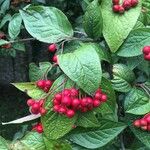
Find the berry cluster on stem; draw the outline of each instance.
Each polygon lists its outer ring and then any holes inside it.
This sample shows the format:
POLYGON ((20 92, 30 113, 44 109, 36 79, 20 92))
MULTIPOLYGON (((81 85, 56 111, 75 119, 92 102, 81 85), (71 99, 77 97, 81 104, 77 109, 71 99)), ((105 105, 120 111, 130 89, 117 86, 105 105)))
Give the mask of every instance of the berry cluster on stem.
MULTIPOLYGON (((54 51, 55 53, 57 49, 57 45, 54 43, 50 45, 49 44, 48 51, 53 53, 54 51)), ((57 57, 57 55, 55 54, 52 59, 53 62, 57 64, 58 64, 57 57)))
POLYGON ((142 128, 141 129, 146 131, 150 131, 150 113, 147 114, 142 118, 134 121, 133 125, 138 128, 142 128))
POLYGON ((50 80, 40 80, 36 82, 37 87, 41 89, 45 92, 48 93, 48 92, 51 87, 53 82, 50 80))
POLYGON ((74 88, 69 88, 71 89, 65 89, 61 92, 56 94, 55 95, 53 99, 53 111, 54 111, 60 114, 65 115, 69 118, 70 118, 74 117, 77 111, 83 112, 84 113, 88 111, 90 111, 94 108, 99 107, 102 103, 107 101, 107 95, 103 93, 102 93, 101 89, 98 89, 95 93, 93 97, 92 96, 88 96, 80 98, 79 97, 79 92, 78 90, 74 88))
POLYGON ((143 51, 144 59, 148 61, 150 61, 150 46, 145 46, 142 51, 143 51))
POLYGON ((28 99, 27 102, 27 104, 30 108, 32 114, 39 114, 39 112, 42 116, 46 114, 47 110, 45 109, 43 105, 44 105, 44 100, 42 99, 38 101, 36 101, 33 99, 28 99))
POLYGON ((43 132, 43 128, 42 123, 38 123, 32 127, 32 130, 34 130, 38 132, 38 133, 42 133, 43 132))
POLYGON ((124 0, 122 4, 120 4, 120 0, 112 0, 113 6, 113 12, 122 14, 123 13, 128 10, 132 8, 133 7, 137 6, 138 2, 138 0, 124 0))

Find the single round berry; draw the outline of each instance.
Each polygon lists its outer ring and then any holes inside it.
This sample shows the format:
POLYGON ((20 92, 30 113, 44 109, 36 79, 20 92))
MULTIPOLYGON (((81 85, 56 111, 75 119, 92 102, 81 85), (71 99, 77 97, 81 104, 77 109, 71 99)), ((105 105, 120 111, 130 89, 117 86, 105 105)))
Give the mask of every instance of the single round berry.
POLYGON ((66 106, 70 106, 71 104, 71 98, 68 96, 64 96, 61 101, 61 104, 66 106))
POLYGON ((146 119, 141 119, 140 121, 140 125, 143 126, 147 126, 147 122, 146 119))
POLYGON ((53 62, 58 63, 57 60, 57 55, 54 55, 52 59, 53 62))
POLYGON ((68 118, 71 118, 75 116, 75 111, 73 110, 67 110, 66 115, 68 118))
POLYGON ((72 107, 76 109, 76 107, 77 109, 80 104, 80 100, 76 98, 74 100, 73 98, 71 103, 72 107))
POLYGON ((43 127, 40 125, 39 124, 36 128, 36 130, 38 133, 42 133, 43 131, 43 127))
POLYGON ((81 106, 85 107, 86 105, 87 107, 88 103, 87 98, 82 98, 80 102, 81 102, 81 106))
POLYGON ((101 101, 104 102, 108 101, 107 100, 107 95, 103 94, 101 97, 101 101))
POLYGON ((114 5, 113 8, 114 13, 115 12, 119 12, 120 10, 120 5, 114 5))
POLYGON ((35 102, 32 106, 32 109, 37 110, 41 109, 40 108, 40 106, 39 102, 35 102))
POLYGON ((102 95, 101 93, 97 92, 95 94, 95 99, 101 99, 102 95))
POLYGON ((102 93, 102 90, 99 88, 98 88, 95 93, 102 93))
POLYGON ((31 113, 34 114, 39 114, 39 110, 34 110, 36 109, 31 108, 31 113))
POLYGON ((62 97, 62 94, 58 93, 59 94, 55 94, 55 99, 61 101, 62 97))
POLYGON ((150 61, 150 52, 148 55, 144 55, 144 59, 148 61, 150 61))
POLYGON ((78 96, 78 90, 74 88, 73 88, 70 90, 71 96, 78 96))
POLYGON ((133 124, 134 126, 139 128, 141 126, 140 121, 141 120, 135 120, 133 124))
POLYGON ((87 100, 88 106, 92 106, 93 105, 93 101, 91 97, 87 97, 87 100))
POLYGON ((63 95, 66 96, 70 96, 71 95, 71 91, 68 89, 64 89, 62 92, 63 95))
POLYGON ((36 84, 39 88, 44 89, 45 87, 45 81, 44 80, 40 80, 36 82, 36 84))
POLYGON ((49 48, 49 52, 55 52, 57 48, 56 44, 53 44, 49 45, 48 50, 49 48))
POLYGON ((150 46, 145 46, 142 51, 143 51, 144 54, 148 55, 150 52, 150 46))
POLYGON ((112 2, 114 5, 118 5, 120 0, 112 0, 112 2))
POLYGON ((148 126, 143 126, 140 128, 146 131, 148 128, 148 126))
POLYGON ((138 6, 136 5, 140 2, 137 0, 131 0, 131 6, 133 7, 138 6))
POLYGON ((57 99, 54 99, 53 101, 53 105, 60 105, 61 103, 61 101, 57 99))
POLYGON ((27 105, 30 106, 32 106, 34 104, 34 100, 32 99, 28 99, 27 101, 27 105))
POLYGON ((122 3, 124 4, 122 5, 125 10, 126 10, 130 9, 132 4, 131 5, 131 0, 126 0, 122 3))
POLYGON ((45 86, 50 88, 52 84, 52 81, 50 80, 46 80, 45 82, 45 86))
POLYGON ((146 119, 147 123, 150 124, 150 117, 149 115, 146 119))
POLYGON ((53 107, 53 111, 58 112, 61 106, 59 105, 54 105, 53 107))
POLYGON ((43 108, 40 108, 40 113, 42 116, 46 114, 47 110, 43 108))
POLYGON ((60 114, 65 114, 67 110, 66 109, 65 107, 61 106, 58 111, 60 114))
POLYGON ((119 13, 122 14, 126 11, 125 10, 124 7, 120 6, 119 9, 119 13))
POLYGON ((100 102, 99 100, 95 99, 93 102, 93 107, 99 107, 101 103, 100 102))

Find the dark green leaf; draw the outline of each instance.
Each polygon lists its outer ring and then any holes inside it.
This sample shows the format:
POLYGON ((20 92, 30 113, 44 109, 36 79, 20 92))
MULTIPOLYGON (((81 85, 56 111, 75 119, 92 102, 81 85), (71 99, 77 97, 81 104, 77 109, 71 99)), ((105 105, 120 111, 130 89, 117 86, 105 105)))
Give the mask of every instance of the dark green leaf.
POLYGON ((10 14, 6 14, 3 18, 0 23, 0 30, 5 24, 5 23, 11 20, 11 15, 10 14))
POLYGON ((97 38, 101 37, 103 26, 103 21, 102 17, 101 10, 98 0, 94 0, 92 3, 91 2, 87 8, 87 12, 86 10, 83 20, 83 23, 84 29, 88 36, 92 38, 97 38))
POLYGON ((99 86, 101 81, 102 73, 101 66, 98 54, 97 53, 94 46, 87 44, 82 44, 82 46, 73 52, 60 55, 58 57, 59 66, 70 79, 77 83, 77 85, 81 88, 86 92, 90 94, 96 91, 96 88, 97 90, 99 86))
POLYGON ((29 7, 25 8, 25 11, 20 10, 21 15, 25 25, 25 27, 30 34, 34 37, 40 41, 48 43, 56 43, 61 41, 67 38, 69 38, 73 36, 73 31, 71 25, 68 20, 66 16, 59 10, 58 9, 53 7, 35 6, 27 6, 29 7))
POLYGON ((22 51, 24 52, 25 50, 25 44, 23 43, 18 43, 20 42, 16 43, 15 43, 12 45, 15 50, 22 51))

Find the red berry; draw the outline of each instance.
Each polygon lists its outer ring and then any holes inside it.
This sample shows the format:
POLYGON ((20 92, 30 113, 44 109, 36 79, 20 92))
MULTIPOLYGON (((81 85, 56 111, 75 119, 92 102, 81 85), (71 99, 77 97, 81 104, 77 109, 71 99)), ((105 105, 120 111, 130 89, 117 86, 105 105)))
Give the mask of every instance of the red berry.
POLYGON ((85 98, 81 99, 80 103, 81 101, 81 106, 85 107, 86 105, 87 107, 88 103, 87 98, 85 98))
POLYGON ((61 103, 61 101, 56 99, 53 100, 53 105, 60 105, 61 103))
POLYGON ((45 82, 45 86, 49 88, 52 86, 52 81, 50 80, 46 80, 45 82))
POLYGON ((47 110, 43 108, 40 108, 40 113, 42 116, 46 114, 47 110))
POLYGON ((102 95, 101 93, 97 92, 95 94, 95 99, 101 99, 102 95))
POLYGON ((70 90, 71 96, 78 96, 78 90, 74 88, 73 88, 70 90))
POLYGON ((141 129, 146 130, 148 129, 148 126, 142 126, 141 129))
POLYGON ((34 110, 36 109, 31 108, 31 113, 34 114, 39 114, 39 110, 34 110))
POLYGON ((133 8, 134 7, 140 2, 137 0, 131 0, 131 4, 133 8))
POLYGON ((93 105, 93 101, 91 97, 87 97, 87 100, 88 106, 92 106, 93 105))
POLYGON ((75 111, 73 110, 67 110, 66 115, 68 118, 71 118, 75 116, 75 111))
POLYGON ((39 88, 44 89, 45 87, 45 81, 44 80, 40 80, 36 82, 36 84, 39 88))
POLYGON ((73 125, 72 128, 74 129, 78 126, 75 125, 73 125))
POLYGON ((144 59, 148 61, 150 61, 150 52, 148 55, 144 55, 144 59))
POLYGON ((82 107, 81 112, 85 112, 84 113, 88 111, 88 108, 86 107, 82 107))
POLYGON ((139 128, 141 126, 140 121, 141 120, 135 120, 133 124, 135 126, 139 128))
POLYGON ((65 107, 61 106, 58 111, 60 114, 65 114, 67 110, 66 109, 65 107))
POLYGON ((102 90, 99 88, 98 88, 95 93, 102 93, 102 90))
POLYGON ((66 96, 70 96, 71 95, 71 91, 68 89, 64 89, 62 92, 63 95, 66 96))
POLYGON ((150 113, 146 114, 143 118, 145 119, 149 117, 150 117, 150 113))
POLYGON ((12 47, 10 43, 8 44, 3 45, 0 47, 7 49, 11 48, 12 47))
POLYGON ((104 102, 108 101, 107 100, 107 95, 103 94, 101 97, 101 101, 104 102))
POLYGON ((147 126, 147 122, 146 119, 141 119, 140 121, 140 125, 143 126, 147 126))
POLYGON ((114 5, 118 5, 120 0, 112 0, 112 2, 114 5))
POLYGON ((66 106, 70 106, 71 104, 71 98, 67 96, 64 96, 61 101, 62 104, 66 106))
POLYGON ((143 51, 144 54, 148 55, 150 52, 150 46, 145 46, 142 51, 143 51))
POLYGON ((42 107, 44 103, 44 99, 41 99, 39 102, 40 107, 42 107))
POLYGON ((32 106, 32 109, 37 110, 41 109, 40 108, 40 106, 39 102, 35 102, 32 106))
POLYGON ((62 94, 59 93, 55 95, 55 99, 61 101, 62 97, 62 94))
POLYGON ((131 0, 124 0, 123 5, 122 5, 125 10, 126 10, 130 9, 132 4, 131 5, 131 0))
POLYGON ((54 55, 52 59, 53 62, 58 63, 57 60, 57 55, 54 55))
POLYGON ((149 115, 146 119, 147 123, 150 124, 150 117, 149 115))
POLYGON ((55 52, 57 48, 56 44, 53 44, 49 45, 48 50, 49 48, 49 52, 55 52))
POLYGON ((32 106, 34 104, 34 100, 32 99, 28 99, 27 101, 27 105, 30 106, 32 106))
POLYGON ((150 131, 150 125, 148 125, 147 128, 148 131, 150 131))
POLYGON ((43 132, 43 128, 42 125, 38 125, 36 128, 36 130, 38 133, 42 133, 43 132))
POLYGON ((0 33, 0 39, 4 39, 6 37, 5 33, 1 32, 0 33))
POLYGON ((120 5, 114 5, 113 8, 114 13, 115 12, 119 12, 120 8, 120 5))
POLYGON ((119 9, 119 13, 122 14, 126 11, 125 10, 124 7, 120 6, 119 9))
POLYGON ((80 100, 76 98, 74 99, 73 99, 71 104, 73 108, 77 108, 80 104, 80 100))
POLYGON ((60 105, 54 105, 53 110, 53 111, 58 112, 60 108, 60 105))
POLYGON ((99 100, 95 99, 93 102, 93 107, 99 107, 101 103, 100 102, 99 100))
POLYGON ((42 90, 44 90, 44 92, 48 93, 50 88, 48 87, 46 87, 42 90))

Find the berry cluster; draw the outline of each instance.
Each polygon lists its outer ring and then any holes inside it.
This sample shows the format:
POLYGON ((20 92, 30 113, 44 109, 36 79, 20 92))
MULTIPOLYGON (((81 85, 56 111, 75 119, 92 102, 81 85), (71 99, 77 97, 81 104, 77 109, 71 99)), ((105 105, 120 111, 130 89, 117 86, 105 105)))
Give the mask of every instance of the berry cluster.
MULTIPOLYGON (((7 49, 8 49, 12 47, 10 43, 9 44, 5 44, 0 47, 7 49)), ((6 35, 2 32, 0 32, 0 39, 2 39, 6 40, 6 35)))
POLYGON ((79 93, 77 89, 73 88, 69 89, 65 89, 60 93, 55 94, 54 98, 53 99, 53 110, 58 113, 60 114, 64 114, 65 115, 69 118, 75 117, 76 111, 80 111, 84 113, 85 112, 92 110, 92 109, 100 106, 102 102, 106 102, 107 98, 107 96, 103 93, 102 93, 101 89, 98 89, 93 97, 90 96, 84 97, 80 99, 79 97, 79 93))
POLYGON ((38 101, 32 100, 34 99, 29 99, 27 102, 27 104, 30 108, 32 114, 39 114, 39 112, 42 116, 46 114, 46 112, 47 112, 45 108, 43 108, 44 100, 42 99, 38 101))
POLYGON ((36 82, 37 87, 38 87, 43 90, 43 91, 47 93, 52 85, 52 81, 50 80, 40 80, 36 82))
POLYGON ((150 113, 147 114, 142 118, 134 121, 133 125, 138 128, 140 128, 146 131, 150 131, 150 113))
POLYGON ((121 14, 125 12, 125 11, 130 9, 130 8, 134 7, 138 4, 138 0, 124 0, 122 5, 120 4, 120 0, 112 0, 113 6, 113 11, 116 13, 120 13, 121 14))
POLYGON ((143 49, 144 59, 148 61, 150 61, 150 46, 145 46, 143 49))
POLYGON ((32 127, 32 130, 36 130, 38 133, 42 133, 43 132, 43 128, 42 123, 38 123, 32 127))
MULTIPOLYGON (((48 49, 50 53, 51 52, 55 52, 57 49, 57 48, 56 44, 52 43, 54 44, 49 45, 48 49)), ((57 59, 57 55, 54 55, 52 59, 52 61, 58 64, 57 59)))

